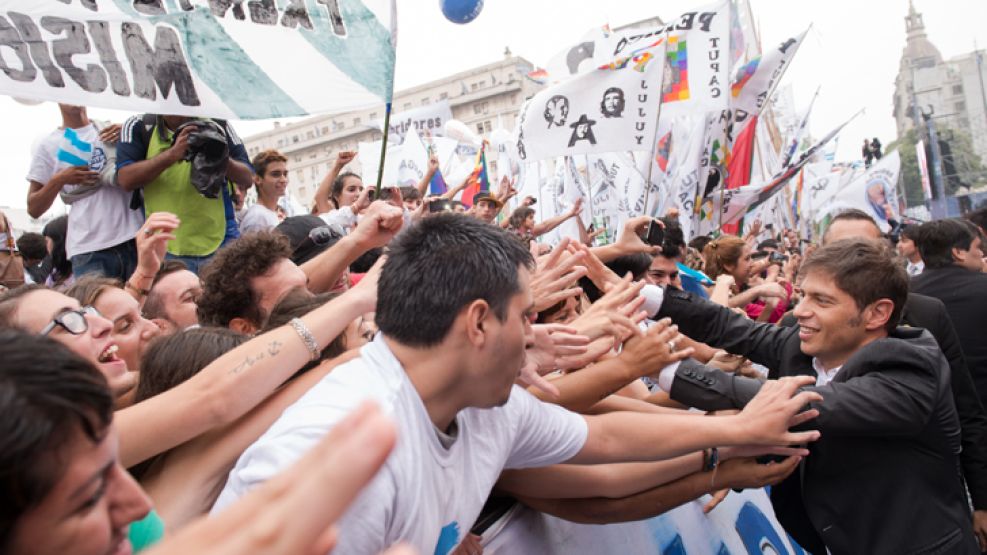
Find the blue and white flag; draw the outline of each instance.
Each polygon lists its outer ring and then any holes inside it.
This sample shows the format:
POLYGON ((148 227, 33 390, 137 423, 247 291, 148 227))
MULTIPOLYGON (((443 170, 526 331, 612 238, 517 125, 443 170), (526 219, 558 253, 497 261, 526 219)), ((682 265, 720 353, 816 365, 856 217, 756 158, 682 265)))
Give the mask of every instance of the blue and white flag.
POLYGON ((72 104, 140 112, 234 119, 263 119, 348 110, 392 101, 396 37, 396 0, 261 0, 245 2, 90 0, 68 1, 6 0, 0 10, 4 71, 0 73, 0 94, 72 104))

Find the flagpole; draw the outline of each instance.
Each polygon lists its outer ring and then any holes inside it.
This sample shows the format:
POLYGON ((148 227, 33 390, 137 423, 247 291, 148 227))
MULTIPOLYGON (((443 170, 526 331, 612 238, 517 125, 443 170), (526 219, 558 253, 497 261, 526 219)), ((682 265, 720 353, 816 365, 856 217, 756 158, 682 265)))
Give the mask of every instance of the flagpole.
POLYGON ((586 180, 588 197, 588 204, 591 218, 590 225, 593 225, 595 218, 593 186, 590 176, 590 170, 588 154, 584 154, 585 174, 584 179, 586 180))
POLYGON ((375 199, 381 198, 381 191, 387 144, 389 132, 389 121, 391 116, 392 106, 392 102, 387 102, 385 106, 385 115, 383 127, 383 131, 380 161, 375 191, 375 199))
MULTIPOLYGON (((658 139, 661 112, 663 104, 662 97, 662 88, 660 85, 657 91, 659 104, 656 115, 656 120, 654 134, 650 151, 648 173, 645 185, 645 193, 643 209, 648 215, 653 216, 648 209, 648 205, 651 188, 651 181, 657 153, 658 139)), ((663 45, 662 64, 667 60, 668 41, 666 39, 663 45)), ((671 124, 668 131, 671 132, 671 124)), ((663 84, 663 78, 660 83, 663 84)))

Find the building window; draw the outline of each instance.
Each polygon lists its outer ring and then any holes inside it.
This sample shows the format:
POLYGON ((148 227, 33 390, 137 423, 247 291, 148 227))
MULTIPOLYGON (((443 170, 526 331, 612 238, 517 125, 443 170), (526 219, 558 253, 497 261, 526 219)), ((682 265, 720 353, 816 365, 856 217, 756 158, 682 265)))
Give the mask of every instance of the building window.
POLYGON ((299 137, 298 135, 294 135, 292 138, 292 142, 294 143, 298 143, 299 141, 299 137))
POLYGON ((405 109, 406 110, 411 108, 412 106, 413 105, 409 102, 405 102, 404 105, 403 109, 405 109))
POLYGON ((964 112, 966 109, 965 102, 958 102, 956 103, 955 104, 955 111, 960 112, 964 112))
POLYGON ((361 122, 361 118, 360 117, 357 117, 353 118, 353 125, 355 126, 359 126, 361 122))
POLYGON ((476 91, 478 88, 478 83, 472 83, 470 88, 472 91, 476 91))
POLYGON ((372 120, 378 119, 378 113, 376 112, 372 112, 369 117, 372 120))
POLYGON ((482 122, 476 124, 477 130, 478 133, 481 134, 484 132, 484 127, 482 122))
POLYGON ((446 92, 442 92, 439 97, 440 100, 443 100, 448 99, 448 93, 446 92))
POLYGON ((307 139, 311 140, 312 139, 315 137, 315 132, 313 131, 308 131, 306 134, 307 139))
POLYGON ((277 140, 277 145, 280 148, 284 146, 284 139, 282 138, 277 140))
POLYGON ((960 84, 952 86, 952 91, 954 95, 959 95, 963 93, 963 86, 960 84))
POLYGON ((325 126, 321 128, 321 131, 322 135, 326 135, 329 134, 329 127, 327 126, 325 126))
MULTIPOLYGON (((312 151, 309 155, 309 159, 314 159, 317 157, 317 153, 314 151, 312 151)), ((314 171, 314 168, 313 169, 314 171)))
POLYGON ((491 132, 492 128, 491 123, 488 119, 488 121, 485 121, 483 126, 486 132, 491 132))
POLYGON ((474 104, 473 109, 475 114, 487 113, 489 106, 489 102, 483 102, 481 103, 474 104))
POLYGON ((427 105, 431 103, 431 101, 430 97, 424 97, 421 102, 422 105, 427 105))
POLYGON ((294 158, 294 159, 296 163, 301 162, 301 157, 300 155, 296 155, 294 158))
POLYGON ((485 80, 481 80, 478 84, 479 87, 482 88, 486 86, 486 82, 485 80))

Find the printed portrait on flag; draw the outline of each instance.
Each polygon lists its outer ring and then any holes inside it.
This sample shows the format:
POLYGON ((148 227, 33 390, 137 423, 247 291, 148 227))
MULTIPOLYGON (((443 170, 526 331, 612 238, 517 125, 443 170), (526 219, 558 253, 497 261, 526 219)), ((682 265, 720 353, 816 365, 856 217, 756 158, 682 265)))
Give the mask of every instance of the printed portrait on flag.
POLYGON ((530 99, 522 109, 519 117, 517 147, 518 154, 524 160, 532 161, 559 156, 635 150, 651 150, 655 137, 661 85, 664 39, 658 39, 591 71, 545 89, 530 99))

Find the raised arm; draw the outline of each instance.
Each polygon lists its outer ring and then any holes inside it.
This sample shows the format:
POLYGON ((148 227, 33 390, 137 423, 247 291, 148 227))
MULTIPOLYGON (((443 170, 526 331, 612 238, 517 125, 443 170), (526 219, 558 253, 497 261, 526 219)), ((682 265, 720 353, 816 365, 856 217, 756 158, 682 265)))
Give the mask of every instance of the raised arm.
POLYGON ((341 172, 343 168, 355 158, 357 152, 349 151, 339 152, 331 170, 322 180, 314 196, 317 213, 321 214, 329 212, 335 208, 330 201, 331 189, 333 183, 341 172))
POLYGON ((426 171, 416 187, 423 199, 426 196, 429 184, 431 180, 439 168, 439 161, 436 153, 431 152, 429 158, 427 171, 426 171))
POLYGON ((612 413, 594 416, 584 416, 588 426, 587 440, 578 454, 567 462, 579 464, 609 462, 646 461, 673 457, 712 446, 759 445, 787 445, 813 441, 819 437, 818 431, 789 432, 789 428, 805 423, 819 414, 816 410, 801 411, 807 403, 823 399, 818 393, 807 391, 797 392, 798 388, 814 383, 814 378, 805 376, 765 382, 754 399, 738 414, 729 416, 718 416, 624 413, 612 413))
POLYGON ((403 211, 384 201, 375 201, 367 210, 355 229, 332 246, 301 266, 308 279, 308 289, 316 294, 328 291, 333 287, 352 262, 371 249, 386 245, 403 226, 403 211))
POLYGON ((582 208, 582 199, 578 198, 574 203, 570 209, 564 213, 560 215, 535 224, 533 231, 533 233, 536 237, 546 233, 554 229, 570 218, 574 217, 579 213, 582 208))
MULTIPOLYGON (((120 434, 120 460, 127 468, 214 428, 231 423, 257 405, 311 359, 311 352, 300 334, 291 326, 286 325, 256 337, 219 358, 193 377, 172 389, 116 413, 115 422, 120 434)), ((372 311, 376 302, 376 273, 372 273, 357 286, 301 318, 320 351, 359 315, 372 311)))

